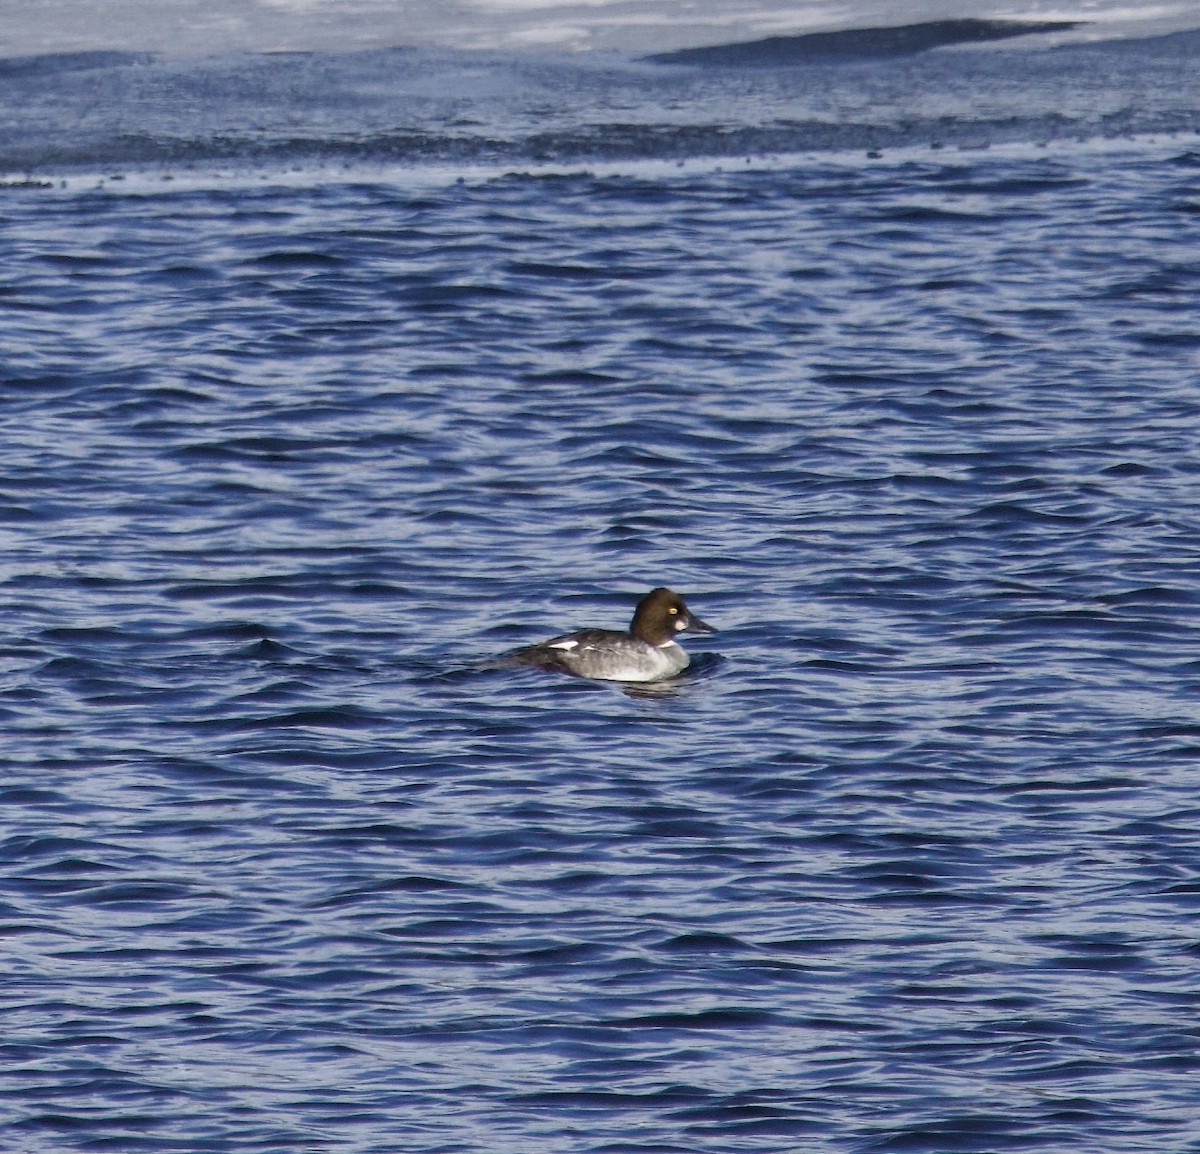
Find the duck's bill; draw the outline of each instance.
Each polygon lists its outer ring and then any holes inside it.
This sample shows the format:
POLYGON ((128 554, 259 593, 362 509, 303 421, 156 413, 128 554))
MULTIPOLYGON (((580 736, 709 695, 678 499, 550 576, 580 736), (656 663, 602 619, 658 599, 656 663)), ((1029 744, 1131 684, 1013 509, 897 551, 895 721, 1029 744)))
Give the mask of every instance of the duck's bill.
POLYGON ((714 633, 718 631, 715 627, 701 620, 693 615, 689 615, 689 622, 685 630, 689 632, 708 633, 714 633))

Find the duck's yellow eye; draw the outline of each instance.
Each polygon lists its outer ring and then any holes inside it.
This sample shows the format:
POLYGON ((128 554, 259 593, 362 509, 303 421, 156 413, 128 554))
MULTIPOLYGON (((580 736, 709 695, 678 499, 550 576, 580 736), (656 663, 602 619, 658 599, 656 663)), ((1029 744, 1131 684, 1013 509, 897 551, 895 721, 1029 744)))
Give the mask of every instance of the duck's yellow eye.
POLYGON ((669 614, 674 615, 678 615, 678 608, 674 606, 670 606, 668 609, 669 614))

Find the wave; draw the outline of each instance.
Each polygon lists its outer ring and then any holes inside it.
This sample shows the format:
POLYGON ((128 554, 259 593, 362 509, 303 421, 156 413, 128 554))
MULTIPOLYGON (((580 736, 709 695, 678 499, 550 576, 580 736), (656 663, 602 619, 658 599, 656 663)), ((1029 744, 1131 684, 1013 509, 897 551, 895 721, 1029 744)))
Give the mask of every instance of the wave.
MULTIPOLYGON (((233 54, 185 60, 128 53, 82 53, 0 59, 0 189, 29 188, 47 176, 138 171, 174 175, 221 165, 277 171, 293 166, 574 166, 628 161, 753 160, 797 154, 932 148, 964 149, 1200 133, 1200 31, 1151 38, 971 52, 925 52, 915 46, 979 40, 1000 22, 944 21, 930 24, 785 39, 795 60, 823 45, 819 68, 664 68, 645 60, 602 54, 566 56, 392 48, 349 53, 233 54), (885 51, 893 55, 853 58, 850 47, 885 51), (830 43, 844 47, 841 58, 828 52, 830 43), (902 41, 909 55, 894 55, 902 41)), ((761 64, 766 57, 760 43, 689 52, 726 53, 701 59, 730 62, 744 52, 761 64)), ((1032 25, 1013 21, 1003 25, 1009 35, 1032 25)))
POLYGON ((50 76, 61 73, 80 72, 151 63, 154 59, 153 53, 101 50, 89 51, 50 53, 0 58, 0 81, 8 78, 26 75, 50 76))
POLYGON ((941 47, 989 42, 1052 32, 1070 31, 1087 23, 1083 21, 1027 21, 966 18, 944 20, 905 25, 831 31, 789 36, 776 36, 753 41, 684 49, 650 55, 642 58, 653 63, 722 66, 760 66, 775 67, 833 59, 887 58, 914 54, 941 47))

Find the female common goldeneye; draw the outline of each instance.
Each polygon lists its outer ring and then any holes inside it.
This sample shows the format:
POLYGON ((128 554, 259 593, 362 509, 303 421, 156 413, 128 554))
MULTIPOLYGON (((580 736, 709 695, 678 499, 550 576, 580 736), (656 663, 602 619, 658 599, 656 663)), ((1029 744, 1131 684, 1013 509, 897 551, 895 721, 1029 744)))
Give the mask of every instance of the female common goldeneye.
POLYGON ((528 665, 587 678, 628 682, 651 682, 675 676, 689 665, 689 657, 674 638, 681 632, 713 633, 717 630, 692 614, 681 596, 669 589, 661 587, 653 590, 638 603, 628 632, 612 630, 589 629, 563 635, 514 651, 506 663, 528 665))

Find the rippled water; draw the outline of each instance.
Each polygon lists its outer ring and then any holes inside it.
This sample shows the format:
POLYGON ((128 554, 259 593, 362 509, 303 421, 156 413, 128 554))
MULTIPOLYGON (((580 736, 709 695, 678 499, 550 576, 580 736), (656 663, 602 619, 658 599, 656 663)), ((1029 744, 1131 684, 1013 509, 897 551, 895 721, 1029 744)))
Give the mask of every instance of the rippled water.
POLYGON ((4 777, 0 1081, 9 1150, 296 1151, 1156 1151, 1198 1148, 1198 616, 1200 158, 1181 141, 750 166, 433 179, 8 189, 0 208, 3 357, 2 516, 4 777), (617 686, 478 666, 503 649, 578 625, 623 626, 639 594, 658 582, 676 586, 721 633, 689 642, 699 670, 667 695, 631 698, 617 686))

